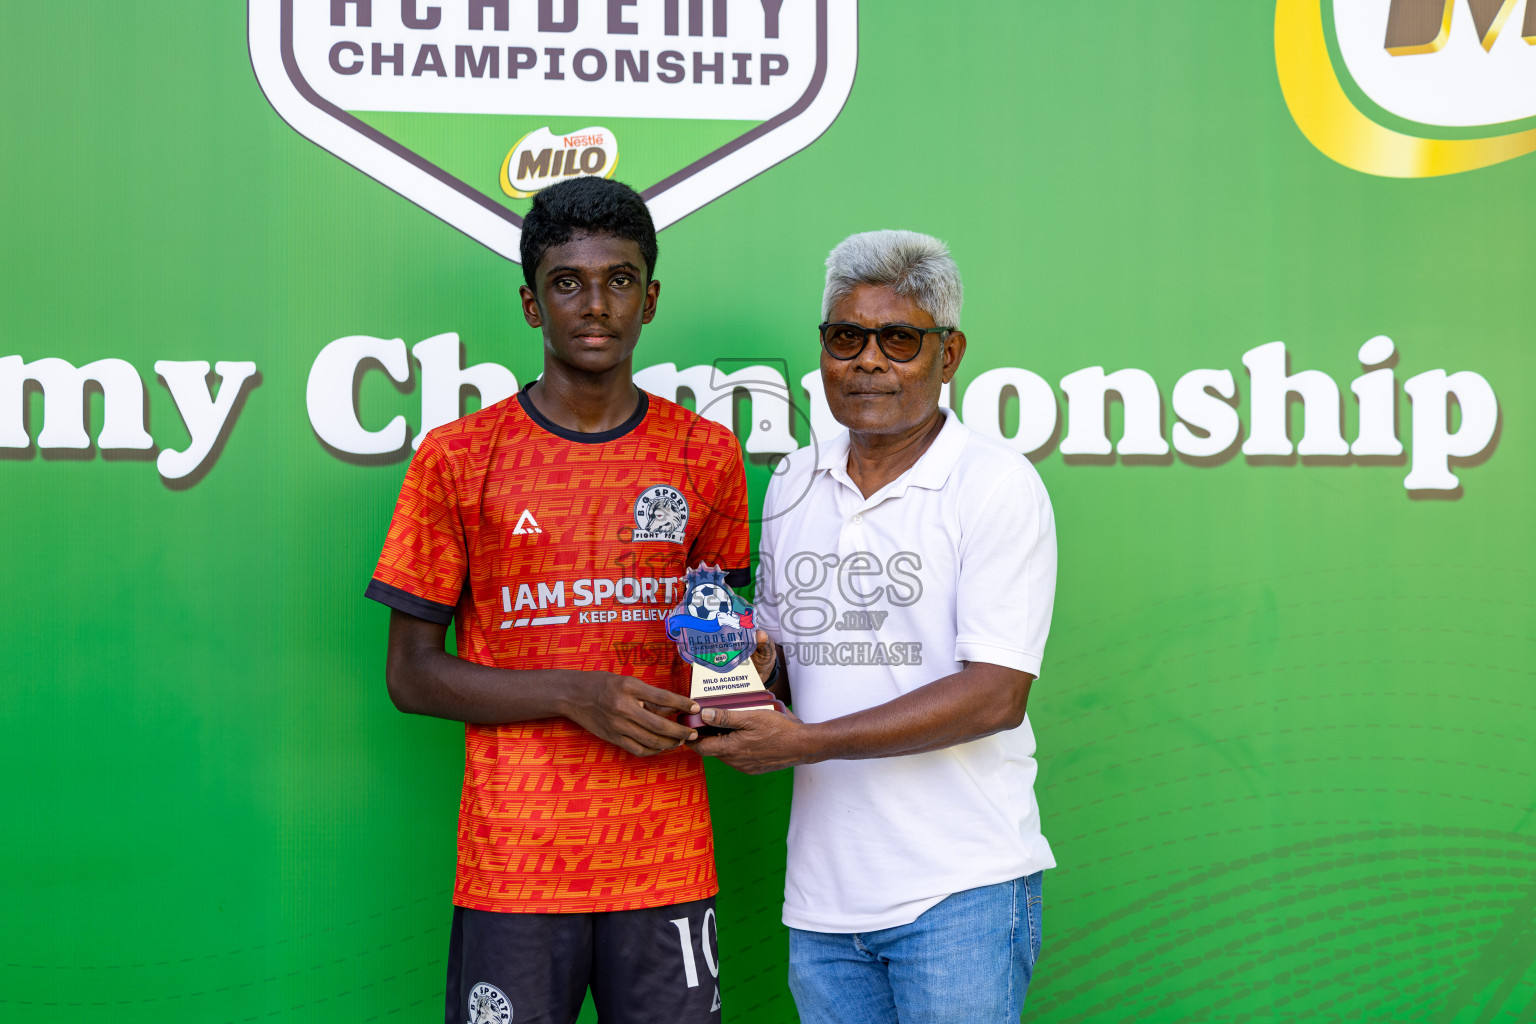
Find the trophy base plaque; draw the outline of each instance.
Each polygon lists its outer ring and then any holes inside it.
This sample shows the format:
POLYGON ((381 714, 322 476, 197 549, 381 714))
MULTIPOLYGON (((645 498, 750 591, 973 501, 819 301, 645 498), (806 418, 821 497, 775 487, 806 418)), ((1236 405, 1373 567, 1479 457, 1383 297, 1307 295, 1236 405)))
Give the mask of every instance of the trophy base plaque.
POLYGON ((764 688, 752 663, 748 662, 731 670, 722 672, 701 664, 694 664, 690 696, 700 707, 700 714, 680 715, 678 721, 687 727, 698 730, 701 736, 730 731, 706 723, 702 717, 703 709, 710 708, 733 711, 767 710, 785 712, 785 707, 771 692, 764 688))

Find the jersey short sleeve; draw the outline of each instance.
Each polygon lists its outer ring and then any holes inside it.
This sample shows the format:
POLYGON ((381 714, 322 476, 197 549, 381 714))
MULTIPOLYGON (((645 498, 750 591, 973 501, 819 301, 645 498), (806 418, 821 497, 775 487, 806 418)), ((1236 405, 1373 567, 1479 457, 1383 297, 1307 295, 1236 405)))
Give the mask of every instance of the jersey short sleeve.
POLYGON ((366 596, 408 614, 440 624, 451 622, 464 584, 466 568, 465 541, 450 459, 431 433, 417 451, 406 474, 377 567, 366 596))
POLYGON ((750 542, 748 496, 744 467, 739 448, 733 436, 723 431, 714 442, 715 448, 722 454, 716 486, 704 524, 695 537, 688 556, 688 566, 695 567, 702 562, 722 567, 727 572, 727 584, 733 587, 743 587, 752 582, 750 572, 750 542))
POLYGON ((1053 514, 1045 489, 1031 467, 1024 466, 1002 477, 988 498, 974 507, 965 521, 961 545, 956 614, 958 626, 954 656, 957 661, 995 664, 1038 676, 1052 616, 1057 565, 1057 549, 1053 514))

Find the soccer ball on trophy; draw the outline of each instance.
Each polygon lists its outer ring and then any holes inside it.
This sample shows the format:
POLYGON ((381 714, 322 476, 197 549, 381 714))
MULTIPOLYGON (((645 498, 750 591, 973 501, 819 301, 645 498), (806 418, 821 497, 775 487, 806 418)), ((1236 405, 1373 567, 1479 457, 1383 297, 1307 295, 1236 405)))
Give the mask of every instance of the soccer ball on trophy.
POLYGON ((731 607, 731 594, 722 587, 713 583, 703 583, 694 586, 687 608, 690 615, 703 620, 717 620, 723 610, 728 611, 731 607))

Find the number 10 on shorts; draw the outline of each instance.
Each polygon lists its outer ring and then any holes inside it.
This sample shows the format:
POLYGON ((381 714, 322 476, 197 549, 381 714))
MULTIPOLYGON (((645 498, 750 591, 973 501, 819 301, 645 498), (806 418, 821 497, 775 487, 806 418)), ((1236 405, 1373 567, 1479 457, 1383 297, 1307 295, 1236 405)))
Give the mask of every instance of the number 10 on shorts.
MULTIPOLYGON (((691 922, 686 916, 669 921, 677 929, 687 988, 698 987, 700 980, 693 942, 691 922)), ((718 928, 714 908, 707 908, 704 914, 700 929, 699 946, 712 979, 718 979, 718 928)), ((712 1010, 720 1007, 719 990, 717 983, 712 1010)))

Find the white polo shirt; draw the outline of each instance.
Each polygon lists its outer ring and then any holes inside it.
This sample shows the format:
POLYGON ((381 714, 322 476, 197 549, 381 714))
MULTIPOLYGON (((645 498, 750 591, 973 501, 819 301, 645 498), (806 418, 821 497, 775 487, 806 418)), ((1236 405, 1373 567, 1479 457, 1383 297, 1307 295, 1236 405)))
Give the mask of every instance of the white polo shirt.
MULTIPOLYGON (((778 469, 765 498, 756 619, 785 649, 796 712, 806 722, 820 722, 877 706, 963 668, 962 662, 988 662, 1038 675, 1052 613, 1057 557, 1053 515, 1042 481, 1028 460, 1002 444, 969 430, 948 410, 942 430, 913 468, 866 500, 847 474, 849 435, 791 454, 778 469)), ((1041 831, 1034 791, 1035 743, 1028 719, 1016 729, 929 753, 862 760, 836 760, 795 768, 783 923, 804 930, 848 933, 905 925, 951 893, 1001 882, 1056 865, 1041 831)))

